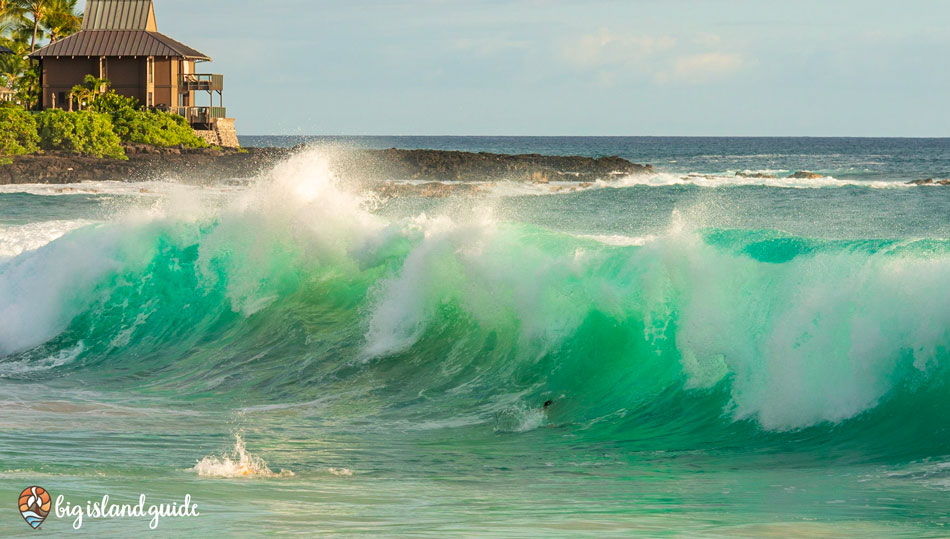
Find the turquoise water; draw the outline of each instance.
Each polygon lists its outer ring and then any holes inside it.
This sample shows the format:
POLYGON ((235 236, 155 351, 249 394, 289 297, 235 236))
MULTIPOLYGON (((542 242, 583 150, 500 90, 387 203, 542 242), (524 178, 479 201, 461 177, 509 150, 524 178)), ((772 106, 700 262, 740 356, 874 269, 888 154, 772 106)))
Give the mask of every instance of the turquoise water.
MULTIPOLYGON (((1 188, 0 198, 0 488, 10 502, 0 506, 0 536, 30 535, 13 502, 23 488, 37 484, 75 504, 108 496, 117 503, 180 501, 190 493, 201 516, 161 519, 159 533, 193 536, 300 534, 559 536, 946 536, 950 531, 950 372, 950 188, 907 187, 882 175, 788 186, 780 182, 694 184, 653 179, 622 179, 575 192, 500 184, 475 197, 378 199, 328 169, 329 149, 304 152, 245 188, 164 183, 1 188)), ((87 519, 80 530, 90 536, 121 536, 149 529, 147 518, 87 519)), ((48 518, 43 531, 67 533, 73 518, 48 518)), ((691 167, 663 172, 671 177, 697 170, 691 167)))

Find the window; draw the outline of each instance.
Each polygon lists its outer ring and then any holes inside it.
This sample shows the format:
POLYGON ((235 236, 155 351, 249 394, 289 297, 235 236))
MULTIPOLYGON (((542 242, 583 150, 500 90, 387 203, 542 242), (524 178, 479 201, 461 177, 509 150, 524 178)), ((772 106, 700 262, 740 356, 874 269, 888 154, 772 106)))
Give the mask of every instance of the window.
POLYGON ((150 107, 154 107, 154 101, 153 92, 148 92, 147 106, 150 107))
POLYGON ((149 57, 147 61, 147 68, 148 84, 154 84, 154 58, 149 57))

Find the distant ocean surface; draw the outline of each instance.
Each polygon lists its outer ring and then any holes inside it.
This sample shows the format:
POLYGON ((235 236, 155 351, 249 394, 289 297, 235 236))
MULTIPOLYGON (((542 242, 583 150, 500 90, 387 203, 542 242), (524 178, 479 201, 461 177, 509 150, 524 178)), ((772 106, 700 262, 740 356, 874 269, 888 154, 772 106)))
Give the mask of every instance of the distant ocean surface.
MULTIPOLYGON (((107 495, 118 503, 175 501, 190 493, 202 516, 162 519, 158 533, 202 537, 233 535, 499 536, 503 537, 700 536, 947 537, 950 527, 950 187, 905 185, 908 180, 950 177, 950 139, 443 137, 241 137, 246 146, 311 146, 246 186, 168 181, 0 186, 0 486, 10 503, 0 510, 0 537, 34 534, 16 513, 13 499, 25 486, 38 485, 77 504, 107 495), (409 148, 623 157, 656 166, 657 174, 606 179, 588 186, 491 182, 476 195, 383 198, 335 171, 329 163, 337 148, 409 148), (789 178, 796 171, 812 171, 817 177, 789 178)), ((148 519, 87 519, 82 531, 98 537, 123 537, 148 528, 148 519)), ((73 520, 49 518, 42 530, 65 535, 73 520)))

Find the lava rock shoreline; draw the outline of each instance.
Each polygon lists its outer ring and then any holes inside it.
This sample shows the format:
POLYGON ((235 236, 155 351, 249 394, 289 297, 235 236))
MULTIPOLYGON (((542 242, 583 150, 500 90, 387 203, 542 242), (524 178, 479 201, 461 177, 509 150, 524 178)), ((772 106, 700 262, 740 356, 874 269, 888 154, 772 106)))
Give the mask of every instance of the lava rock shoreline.
MULTIPOLYGON (((128 182, 169 179, 198 184, 255 178, 304 148, 189 149, 185 148, 165 148, 130 144, 124 146, 128 160, 102 159, 55 152, 8 157, 0 161, 0 185, 36 183, 47 184, 66 184, 90 181, 121 181, 128 182)), ((579 156, 515 155, 434 150, 331 150, 331 168, 345 176, 362 180, 383 182, 409 180, 436 182, 453 182, 510 181, 545 183, 560 181, 589 182, 640 173, 653 173, 653 166, 636 164, 619 157, 588 158, 579 156)))

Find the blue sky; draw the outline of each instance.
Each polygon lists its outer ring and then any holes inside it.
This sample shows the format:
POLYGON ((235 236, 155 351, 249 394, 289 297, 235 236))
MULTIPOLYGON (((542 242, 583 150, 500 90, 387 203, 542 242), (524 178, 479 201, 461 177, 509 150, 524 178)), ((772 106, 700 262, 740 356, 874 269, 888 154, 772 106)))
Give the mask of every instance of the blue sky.
POLYGON ((567 0, 272 0, 268 2, 233 0, 155 0, 159 30, 214 57, 198 71, 225 73, 225 101, 242 134, 529 135, 701 135, 946 136, 950 130, 950 2, 933 0, 891 1, 567 0))

